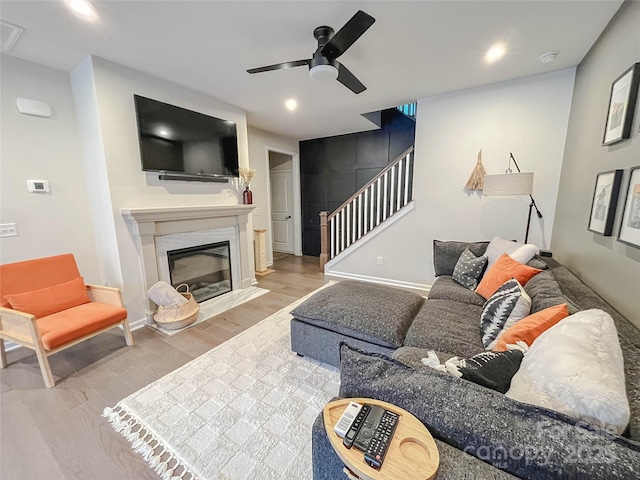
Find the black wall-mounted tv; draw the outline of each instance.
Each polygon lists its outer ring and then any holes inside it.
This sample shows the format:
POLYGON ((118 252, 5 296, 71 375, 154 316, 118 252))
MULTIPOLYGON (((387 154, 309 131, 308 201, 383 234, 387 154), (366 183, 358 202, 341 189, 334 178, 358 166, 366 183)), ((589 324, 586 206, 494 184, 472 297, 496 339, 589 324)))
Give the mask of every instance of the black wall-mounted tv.
POLYGON ((238 177, 238 146, 237 131, 235 123, 196 112, 140 96, 134 94, 142 167, 142 171, 161 172, 184 175, 186 179, 195 178, 238 177))

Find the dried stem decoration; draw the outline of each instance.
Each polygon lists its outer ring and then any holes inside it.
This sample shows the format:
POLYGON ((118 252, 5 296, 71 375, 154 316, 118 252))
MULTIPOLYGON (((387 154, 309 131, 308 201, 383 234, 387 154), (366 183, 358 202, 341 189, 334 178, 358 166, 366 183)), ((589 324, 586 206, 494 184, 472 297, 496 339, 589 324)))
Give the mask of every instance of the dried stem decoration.
POLYGON ((484 177, 486 173, 485 169, 482 163, 482 149, 480 149, 478 153, 477 159, 477 163, 465 186, 465 190, 482 190, 484 186, 484 177))
POLYGON ((244 167, 240 166, 238 170, 243 182, 245 186, 249 186, 251 181, 257 171, 253 168, 244 167))

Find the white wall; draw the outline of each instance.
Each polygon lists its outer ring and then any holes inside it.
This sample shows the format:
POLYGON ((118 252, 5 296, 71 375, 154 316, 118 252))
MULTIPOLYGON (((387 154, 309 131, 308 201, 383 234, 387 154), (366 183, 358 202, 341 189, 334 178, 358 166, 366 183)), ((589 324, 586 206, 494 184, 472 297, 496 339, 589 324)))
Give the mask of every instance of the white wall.
POLYGON ((276 135, 250 126, 248 132, 249 156, 250 166, 256 169, 256 173, 251 185, 251 190, 253 194, 253 203, 256 207, 253 213, 253 229, 267 229, 267 264, 271 265, 273 261, 273 252, 272 229, 270 218, 269 177, 268 148, 299 154, 299 145, 297 140, 276 135))
POLYGON ((640 2, 628 2, 623 5, 577 69, 575 93, 572 105, 552 242, 555 257, 640 328, 640 249, 617 242, 622 217, 631 167, 640 165, 640 100, 636 107, 635 118, 630 138, 606 147, 601 145, 604 131, 611 85, 614 80, 635 62, 640 61, 640 2), (610 171, 615 169, 624 169, 623 183, 617 207, 613 235, 607 238, 587 230, 596 176, 600 172, 610 171))
POLYGON ((75 255, 81 273, 89 284, 102 282, 96 251, 88 204, 87 179, 83 166, 76 117, 68 74, 2 54, 0 90, 1 105, 0 144, 0 223, 17 223, 19 236, 0 239, 0 263, 6 263, 71 252, 75 255), (52 108, 51 119, 22 115, 16 110, 16 101, 18 97, 47 102, 52 108), (36 194, 27 192, 26 179, 45 179, 49 181, 52 192, 36 194))
POLYGON ((219 205, 239 203, 238 181, 223 184, 174 181, 159 181, 157 173, 143 173, 141 167, 133 95, 137 94, 201 113, 236 122, 239 140, 239 165, 248 165, 248 149, 245 111, 216 99, 95 57, 89 57, 71 73, 74 95, 77 99, 78 114, 83 120, 84 160, 96 178, 91 178, 91 182, 103 185, 102 190, 90 191, 97 209, 102 209, 101 224, 97 227, 102 237, 115 239, 115 244, 107 241, 98 244, 100 258, 109 259, 110 268, 115 269, 110 276, 122 289, 130 320, 134 322, 145 317, 146 297, 135 234, 130 230, 120 213, 121 208, 168 206, 219 205))
POLYGON ((408 283, 425 287, 434 281, 432 243, 433 239, 469 241, 490 239, 494 236, 524 241, 529 197, 483 197, 467 194, 463 188, 475 165, 478 149, 483 148, 483 162, 487 173, 503 173, 507 166, 509 151, 513 153, 522 170, 535 172, 533 196, 544 217, 540 222, 534 214, 529 241, 543 248, 549 248, 575 73, 575 68, 420 100, 417 110, 414 180, 415 209, 351 255, 336 263, 330 273, 354 275, 408 283), (377 256, 383 256, 383 266, 376 265, 377 256))

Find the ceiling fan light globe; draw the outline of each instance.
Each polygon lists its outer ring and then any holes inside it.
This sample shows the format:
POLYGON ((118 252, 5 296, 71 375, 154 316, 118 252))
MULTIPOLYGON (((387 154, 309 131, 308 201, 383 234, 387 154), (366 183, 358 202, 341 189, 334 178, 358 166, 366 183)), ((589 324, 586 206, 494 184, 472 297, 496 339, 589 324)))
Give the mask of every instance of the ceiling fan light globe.
POLYGON ((312 80, 325 81, 329 81, 336 80, 338 76, 338 69, 331 65, 317 65, 312 67, 309 71, 309 75, 312 80))

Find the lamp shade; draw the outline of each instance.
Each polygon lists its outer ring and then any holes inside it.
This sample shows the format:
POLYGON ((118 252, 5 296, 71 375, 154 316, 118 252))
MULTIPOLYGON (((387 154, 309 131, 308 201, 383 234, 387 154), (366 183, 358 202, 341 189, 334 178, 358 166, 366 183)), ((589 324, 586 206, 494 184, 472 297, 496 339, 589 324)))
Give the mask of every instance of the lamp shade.
POLYGON ((483 194, 487 196, 518 195, 531 195, 533 186, 533 172, 527 172, 525 173, 511 173, 501 174, 485 175, 484 180, 483 194))

